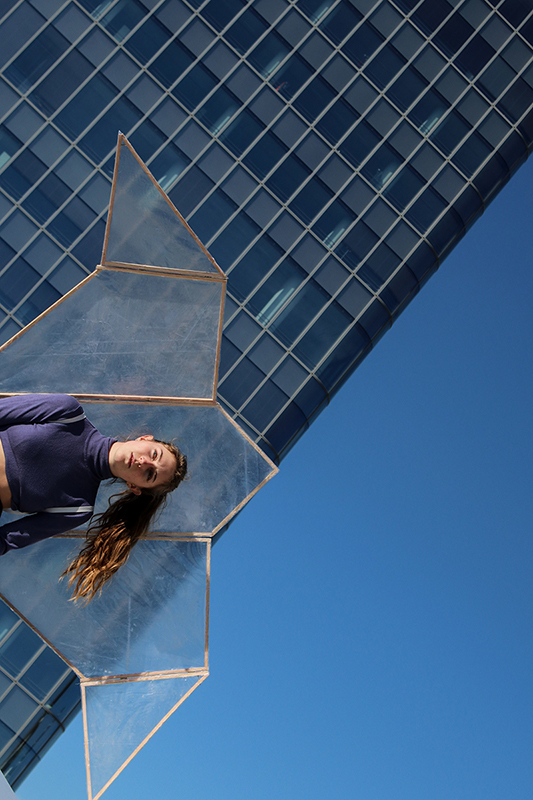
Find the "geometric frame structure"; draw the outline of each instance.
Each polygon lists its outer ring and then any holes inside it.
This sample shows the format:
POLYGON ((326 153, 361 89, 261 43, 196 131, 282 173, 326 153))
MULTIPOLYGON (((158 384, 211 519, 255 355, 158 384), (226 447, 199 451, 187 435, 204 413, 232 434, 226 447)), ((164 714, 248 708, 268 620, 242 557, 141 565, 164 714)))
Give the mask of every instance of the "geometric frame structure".
MULTIPOLYGON (((1 596, 80 677, 82 700, 89 800, 97 800, 162 723, 209 676, 208 637, 211 539, 278 470, 218 404, 216 396, 226 278, 122 134, 120 133, 102 259, 94 272, 0 348, 0 396, 31 392, 66 392, 85 402, 86 413, 103 435, 117 436, 119 422, 125 424, 125 439, 153 431, 166 441, 179 434, 178 446, 188 454, 190 481, 186 480, 102 594, 85 607, 69 603, 67 587, 57 580, 86 537, 83 529, 72 530, 42 542, 0 562, 1 596)), ((117 487, 101 486, 94 509, 101 512, 117 487)))

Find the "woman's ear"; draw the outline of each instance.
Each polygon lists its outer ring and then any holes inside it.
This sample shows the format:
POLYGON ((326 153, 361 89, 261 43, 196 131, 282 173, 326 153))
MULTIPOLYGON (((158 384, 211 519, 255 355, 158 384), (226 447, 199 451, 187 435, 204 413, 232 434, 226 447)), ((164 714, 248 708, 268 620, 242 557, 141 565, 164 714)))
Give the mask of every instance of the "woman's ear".
POLYGON ((138 496, 142 493, 140 488, 131 483, 128 482, 127 485, 129 490, 134 494, 138 496))
POLYGON ((152 435, 143 435, 139 437, 138 436, 138 440, 152 441, 154 440, 154 436, 152 435))

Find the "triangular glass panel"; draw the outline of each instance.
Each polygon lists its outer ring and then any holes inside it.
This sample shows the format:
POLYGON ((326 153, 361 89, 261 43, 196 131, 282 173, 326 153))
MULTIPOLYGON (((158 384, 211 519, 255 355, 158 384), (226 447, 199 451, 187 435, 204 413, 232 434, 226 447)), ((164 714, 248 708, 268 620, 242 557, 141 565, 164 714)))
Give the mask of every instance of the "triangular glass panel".
POLYGON ((52 538, 0 559, 0 593, 60 655, 84 677, 96 677, 207 668, 207 591, 209 556, 209 541, 172 541, 142 540, 135 546, 128 561, 111 580, 100 596, 85 606, 69 601, 70 591, 65 581, 59 582, 58 578, 84 542, 80 539, 52 538))
POLYGON ((138 680, 134 682, 126 682, 84 686, 84 713, 86 725, 86 742, 88 761, 89 800, 97 800, 107 787, 166 719, 206 677, 197 675, 155 680, 138 680))
POLYGON ((82 394, 155 396, 214 399, 224 285, 218 281, 112 270, 101 270, 84 282, 0 352, 0 392, 61 392, 82 394))
POLYGON ((195 236, 151 175, 134 153, 124 136, 120 136, 117 151, 117 161, 114 180, 114 191, 109 212, 102 264, 130 264, 155 266, 193 272, 200 272, 224 275, 195 236))

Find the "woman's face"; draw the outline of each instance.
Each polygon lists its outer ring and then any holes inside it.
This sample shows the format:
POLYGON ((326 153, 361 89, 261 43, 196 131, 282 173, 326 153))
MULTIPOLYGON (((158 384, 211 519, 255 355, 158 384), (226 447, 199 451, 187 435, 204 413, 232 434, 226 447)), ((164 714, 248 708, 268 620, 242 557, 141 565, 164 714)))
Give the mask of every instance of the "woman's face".
POLYGON ((176 471, 176 460, 174 456, 164 445, 154 441, 154 436, 146 435, 133 440, 115 443, 111 446, 109 454, 109 461, 111 472, 115 477, 123 479, 134 494, 140 494, 143 489, 156 489, 169 483, 176 471))

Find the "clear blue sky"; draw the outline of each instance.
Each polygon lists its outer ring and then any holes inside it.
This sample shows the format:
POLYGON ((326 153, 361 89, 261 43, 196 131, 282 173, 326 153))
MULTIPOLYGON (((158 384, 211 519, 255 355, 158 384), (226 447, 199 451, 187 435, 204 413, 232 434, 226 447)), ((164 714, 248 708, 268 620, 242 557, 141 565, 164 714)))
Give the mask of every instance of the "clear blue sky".
MULTIPOLYGON (((203 800, 324 800, 522 800, 533 795, 532 568, 533 564, 532 439, 533 161, 522 168, 283 463, 280 473, 252 502, 213 550, 210 655, 211 675, 165 725, 104 796, 107 800, 145 800, 150 797, 203 800)), ((16 793, 21 800, 84 799, 85 781, 81 721, 79 717, 16 793)))

